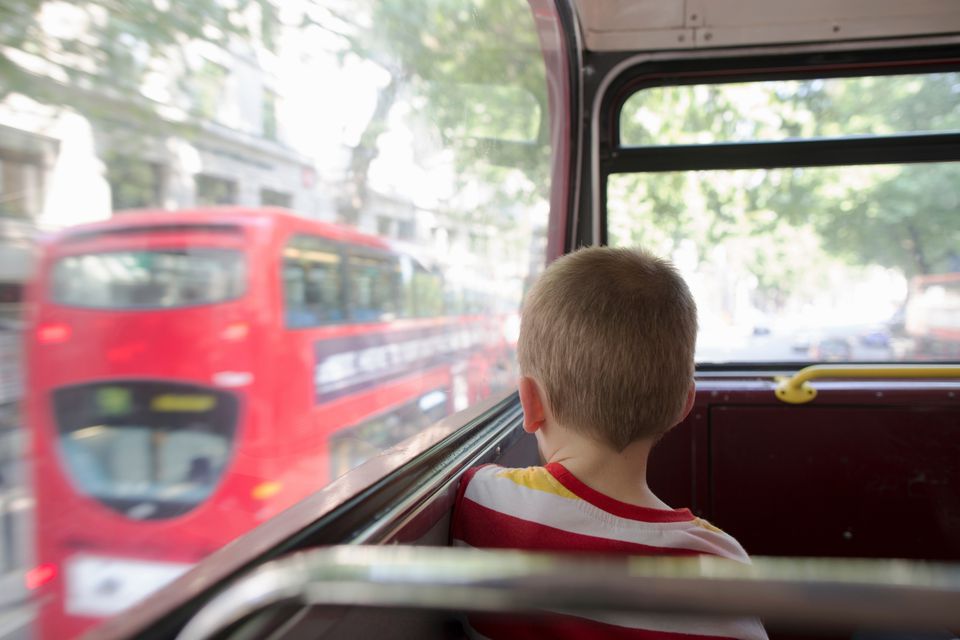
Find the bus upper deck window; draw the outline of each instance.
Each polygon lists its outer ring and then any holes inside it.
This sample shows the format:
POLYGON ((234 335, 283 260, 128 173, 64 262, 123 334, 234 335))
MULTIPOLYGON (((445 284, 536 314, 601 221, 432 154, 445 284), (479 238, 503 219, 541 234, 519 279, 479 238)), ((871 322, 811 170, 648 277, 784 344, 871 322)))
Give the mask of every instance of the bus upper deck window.
POLYGON ((607 236, 612 245, 640 244, 673 259, 696 294, 700 315, 697 359, 699 363, 927 360, 953 360, 960 352, 960 316, 952 312, 953 295, 934 303, 924 294, 933 278, 947 289, 960 288, 960 260, 956 249, 960 228, 955 213, 960 200, 960 162, 915 162, 917 148, 960 129, 959 72, 921 74, 743 81, 644 88, 626 98, 619 113, 619 160, 612 161, 607 182, 607 236), (861 143, 878 151, 855 155, 861 143))
POLYGON ((343 320, 341 255, 334 243, 326 239, 306 236, 297 236, 285 247, 283 264, 284 310, 287 326, 292 328, 316 326, 343 320))
MULTIPOLYGON (((57 230, 39 254, 40 287, 27 286, 27 304, 0 300, 0 328, 31 323, 22 334, 2 335, 17 351, 1 352, 0 365, 19 362, 22 340, 25 368, 0 366, 0 414, 24 415, 14 442, 31 441, 29 464, 0 462, 0 476, 20 483, 0 500, 37 504, 29 545, 0 547, 5 559, 22 552, 10 575, 23 575, 32 561, 58 571, 37 596, 37 638, 73 638, 137 602, 212 552, 323 488, 338 476, 461 409, 511 393, 515 352, 500 331, 505 315, 516 314, 524 287, 545 263, 547 225, 554 179, 566 159, 570 73, 557 6, 524 0, 381 2, 316 1, 80 3, 14 1, 0 14, 0 218, 0 285, 26 282, 25 253, 15 250, 13 217, 25 223, 24 239, 57 230)), ((441 437, 443 426, 403 450, 413 456, 441 437)))
POLYGON ((61 258, 54 264, 51 287, 52 299, 57 303, 74 306, 123 309, 146 308, 169 308, 223 302, 241 297, 246 287, 245 257, 239 251, 208 248, 179 249, 139 251, 118 251, 84 254, 61 258))

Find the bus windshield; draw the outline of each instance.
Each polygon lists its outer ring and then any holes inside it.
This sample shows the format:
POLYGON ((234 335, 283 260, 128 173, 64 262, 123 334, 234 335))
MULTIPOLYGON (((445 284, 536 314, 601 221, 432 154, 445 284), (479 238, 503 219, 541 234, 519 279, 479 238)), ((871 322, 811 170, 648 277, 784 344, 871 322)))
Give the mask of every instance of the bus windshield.
POLYGON ((146 308, 169 308, 221 302, 241 297, 245 289, 246 271, 244 255, 235 249, 187 248, 91 253, 61 258, 53 267, 51 283, 52 300, 63 305, 121 309, 146 308))
POLYGON ((212 493, 224 471, 233 440, 237 416, 237 399, 225 392, 177 384, 145 382, 109 382, 84 385, 62 389, 54 392, 54 404, 60 447, 70 477, 77 489, 115 511, 135 520, 161 519, 181 515, 199 504, 212 493))

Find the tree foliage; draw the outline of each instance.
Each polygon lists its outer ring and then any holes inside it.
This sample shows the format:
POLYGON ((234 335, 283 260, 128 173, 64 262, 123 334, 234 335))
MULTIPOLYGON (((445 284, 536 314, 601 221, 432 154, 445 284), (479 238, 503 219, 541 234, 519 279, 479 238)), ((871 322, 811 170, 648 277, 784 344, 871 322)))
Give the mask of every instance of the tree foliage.
POLYGON ((544 198, 548 189, 549 146, 546 142, 548 121, 545 74, 529 8, 516 0, 392 0, 351 3, 349 12, 330 9, 308 13, 308 23, 342 37, 341 60, 356 58, 373 62, 387 73, 390 79, 380 88, 376 108, 357 144, 351 151, 348 186, 340 201, 341 216, 352 221, 366 205, 370 166, 378 155, 377 139, 387 128, 389 113, 399 99, 418 106, 418 117, 425 131, 436 137, 435 151, 448 150, 453 152, 459 190, 478 184, 498 184, 501 188, 490 191, 487 205, 470 211, 448 210, 447 215, 498 222, 496 213, 510 209, 510 205, 544 198), (508 175, 519 172, 525 180, 509 180, 508 175))
POLYGON ((236 0, 229 4, 216 0, 192 0, 185 2, 166 0, 16 0, 0 5, 0 98, 11 92, 24 93, 48 105, 69 107, 96 117, 104 115, 108 102, 112 102, 112 111, 121 110, 148 118, 155 115, 158 105, 143 97, 145 79, 152 71, 169 76, 174 69, 182 76, 190 74, 192 67, 188 60, 190 43, 202 42, 225 48, 245 41, 263 24, 276 19, 276 8, 267 0, 236 0))
MULTIPOLYGON (((693 241, 704 257, 722 243, 747 253, 740 261, 758 278, 760 292, 773 306, 803 288, 811 277, 828 277, 823 265, 838 257, 853 266, 877 265, 901 271, 906 276, 955 269, 960 228, 955 222, 960 200, 956 186, 960 171, 958 163, 639 174, 613 177, 609 191, 611 235, 615 241, 647 244, 669 255, 683 240, 693 241), (804 244, 805 252, 795 252, 797 244, 804 244)), ((875 135, 954 130, 960 127, 960 76, 954 72, 920 75, 653 88, 636 94, 626 103, 620 125, 623 144, 644 145, 681 144, 875 135)))
MULTIPOLYGON (((479 184, 494 184, 471 209, 452 201, 447 215, 507 225, 515 208, 544 198, 549 188, 548 110, 544 70, 529 8, 516 0, 357 0, 353 2, 306 2, 291 29, 320 30, 337 39, 333 52, 346 67, 366 60, 385 72, 369 121, 350 152, 339 205, 343 219, 354 220, 369 206, 370 169, 397 104, 413 105, 426 155, 453 154, 457 192, 466 192, 479 184)), ((960 231, 953 221, 958 206, 957 163, 892 166, 618 175, 610 184, 610 235, 618 241, 645 244, 667 254, 691 240, 704 258, 726 242, 748 254, 738 259, 755 274, 764 295, 778 301, 802 286, 816 260, 830 255, 854 265, 882 265, 910 275, 955 269, 960 231), (799 255, 795 249, 801 236, 805 250, 818 255, 799 255)), ((153 71, 172 68, 190 70, 184 59, 194 41, 234 48, 256 34, 255 13, 271 23, 278 19, 277 8, 267 0, 193 0, 185 3, 156 0, 20 0, 0 6, 0 92, 24 91, 46 103, 96 111, 104 101, 83 99, 83 94, 110 95, 149 116, 153 105, 142 97, 143 80, 153 71), (54 35, 47 28, 59 11, 61 27, 54 35), (23 55, 44 61, 49 66, 38 71, 23 55)), ((955 72, 920 75, 666 87, 641 91, 628 101, 620 124, 624 144, 649 145, 889 134, 960 129, 960 79, 955 72)))

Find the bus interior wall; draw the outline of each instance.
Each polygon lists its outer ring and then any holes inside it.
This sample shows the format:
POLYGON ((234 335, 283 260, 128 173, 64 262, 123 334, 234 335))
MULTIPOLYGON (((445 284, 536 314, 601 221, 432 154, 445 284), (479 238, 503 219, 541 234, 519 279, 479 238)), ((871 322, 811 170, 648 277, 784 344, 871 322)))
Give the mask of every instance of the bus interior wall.
POLYGON ((923 383, 877 385, 865 389, 863 384, 834 382, 819 392, 817 406, 784 404, 774 397, 773 382, 723 382, 700 380, 696 404, 688 419, 665 436, 651 455, 649 481, 654 492, 672 506, 690 506, 694 512, 737 538, 751 555, 815 557, 898 558, 921 560, 957 561, 960 557, 960 502, 955 491, 960 457, 960 413, 950 389, 923 383))

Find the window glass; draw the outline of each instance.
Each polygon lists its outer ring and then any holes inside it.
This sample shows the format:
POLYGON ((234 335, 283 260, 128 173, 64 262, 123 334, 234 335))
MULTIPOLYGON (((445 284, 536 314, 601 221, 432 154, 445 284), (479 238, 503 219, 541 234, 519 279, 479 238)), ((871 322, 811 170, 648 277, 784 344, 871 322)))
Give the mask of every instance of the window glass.
POLYGON ((61 389, 55 393, 54 404, 62 454, 70 477, 80 491, 112 509, 136 520, 171 518, 187 512, 210 495, 224 471, 236 428, 237 402, 230 394, 210 389, 163 383, 112 382, 61 389))
POLYGON ((236 186, 236 182, 224 178, 208 175, 198 174, 195 179, 196 196, 195 197, 197 205, 216 205, 233 204, 237 202, 236 186))
POLYGON ((286 208, 290 208, 292 204, 292 199, 291 194, 269 189, 262 189, 260 201, 263 206, 277 206, 286 208))
POLYGON ((224 65, 208 60, 201 60, 198 68, 192 78, 193 108, 206 119, 216 120, 220 114, 221 99, 226 85, 226 80, 230 72, 224 65))
POLYGON ((386 414, 374 418, 354 427, 337 433, 331 440, 331 471, 334 478, 362 463, 386 449, 417 433, 446 415, 449 411, 448 391, 441 389, 427 393, 415 400, 386 414))
POLYGON ((350 318, 356 321, 376 321, 394 318, 398 310, 397 289, 399 273, 399 264, 394 260, 387 258, 358 255, 350 255, 348 259, 348 305, 350 318))
POLYGON ((107 160, 107 177, 111 187, 112 209, 117 210, 150 207, 158 207, 162 206, 163 180, 163 170, 159 164, 122 154, 113 154, 107 160))
POLYGON ((412 295, 412 315, 420 317, 428 317, 443 314, 443 300, 442 296, 443 286, 442 277, 438 274, 418 267, 413 272, 410 287, 412 295))
POLYGON ((137 251, 82 254, 61 258, 54 264, 51 285, 51 299, 57 303, 74 306, 123 309, 144 308, 168 308, 221 302, 237 298, 244 293, 246 272, 243 254, 233 250, 192 248, 149 251, 137 251))
POLYGON ((268 140, 274 141, 277 140, 278 126, 276 112, 276 94, 270 89, 264 91, 263 95, 262 112, 262 129, 264 137, 268 140))
POLYGON ((956 357, 952 337, 960 329, 948 290, 960 270, 960 225, 954 213, 960 204, 960 163, 918 164, 760 170, 674 172, 612 175, 608 184, 608 232, 611 245, 642 246, 673 259, 689 283, 697 300, 700 324, 697 351, 698 362, 927 360, 956 357))
POLYGON ((346 316, 341 292, 343 273, 341 267, 341 256, 335 246, 320 239, 301 236, 291 241, 284 253, 283 267, 284 291, 284 310, 287 326, 292 328, 307 327, 344 320, 346 316))
POLYGON ((42 186, 43 169, 40 157, 6 151, 0 146, 0 215, 12 217, 29 218, 38 214, 42 200, 42 186))
POLYGON ((216 1, 79 3, 14 1, 0 28, 0 212, 29 228, 22 243, 0 241, 0 283, 15 294, 0 302, 0 421, 0 452, 30 452, 0 459, 0 505, 25 505, 11 526, 28 533, 22 545, 0 535, 0 553, 20 577, 40 567, 28 606, 15 612, 26 638, 76 638, 228 543, 304 499, 383 448, 396 445, 438 419, 513 389, 518 301, 544 262, 553 166, 551 139, 564 129, 562 85, 548 85, 543 52, 557 50, 541 6, 535 15, 527 0, 381 0, 235 3, 216 1), (105 395, 130 398, 130 412, 103 413, 97 399, 105 395), (220 416, 193 397, 233 398, 233 414, 220 416), (52 232, 33 269, 22 257, 46 231, 52 232))
POLYGON ((960 127, 960 72, 948 72, 917 75, 899 75, 670 86, 646 89, 630 96, 622 108, 620 120, 620 139, 623 146, 637 146, 781 140, 785 139, 860 136, 959 131, 960 127))

